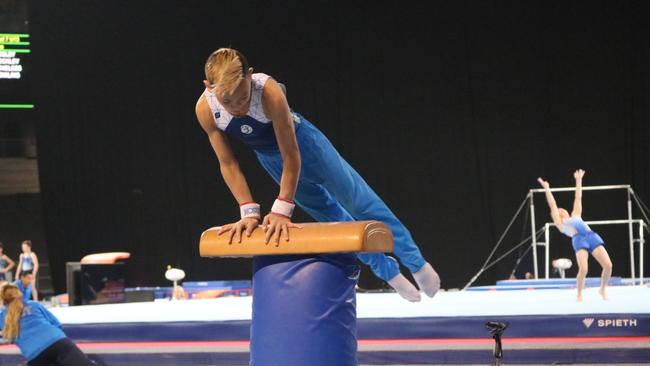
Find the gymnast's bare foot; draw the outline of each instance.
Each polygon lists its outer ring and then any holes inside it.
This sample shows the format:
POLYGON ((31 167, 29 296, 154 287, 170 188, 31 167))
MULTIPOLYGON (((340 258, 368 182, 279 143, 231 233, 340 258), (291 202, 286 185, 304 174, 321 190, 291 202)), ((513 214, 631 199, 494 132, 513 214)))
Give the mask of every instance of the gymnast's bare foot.
POLYGON ((608 297, 605 292, 605 289, 601 288, 599 291, 599 293, 603 300, 608 300, 608 297))
POLYGON ((582 302, 583 299, 582 294, 578 294, 577 297, 577 302, 582 302))
POLYGON ((400 273, 393 278, 387 281, 390 286, 397 291, 398 294, 403 298, 411 302, 420 302, 421 298, 420 294, 416 287, 410 282, 400 273))
POLYGON ((422 268, 413 274, 413 276, 420 289, 429 297, 433 297, 440 288, 440 277, 430 264, 427 262, 422 268))

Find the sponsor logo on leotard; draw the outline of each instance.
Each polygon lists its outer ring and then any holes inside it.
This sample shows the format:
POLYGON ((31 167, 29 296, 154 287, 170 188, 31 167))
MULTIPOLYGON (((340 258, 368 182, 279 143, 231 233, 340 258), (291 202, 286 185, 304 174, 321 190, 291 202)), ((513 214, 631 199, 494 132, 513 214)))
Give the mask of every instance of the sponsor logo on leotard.
POLYGON ((251 126, 245 124, 240 127, 241 132, 245 134, 249 134, 252 133, 253 129, 251 126))
POLYGON ((220 112, 216 111, 218 112, 214 113, 215 118, 218 118, 216 119, 220 118, 220 112))

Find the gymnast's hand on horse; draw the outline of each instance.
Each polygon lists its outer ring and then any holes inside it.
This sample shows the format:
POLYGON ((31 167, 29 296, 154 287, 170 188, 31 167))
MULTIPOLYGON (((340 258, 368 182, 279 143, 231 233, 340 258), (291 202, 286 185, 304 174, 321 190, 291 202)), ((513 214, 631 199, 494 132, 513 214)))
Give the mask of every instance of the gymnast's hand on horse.
POLYGON ((231 244, 234 240, 239 243, 241 243, 242 234, 244 234, 249 238, 254 229, 258 227, 259 222, 259 218, 249 217, 245 217, 237 222, 225 225, 219 228, 218 235, 225 233, 229 233, 229 239, 228 243, 231 244))

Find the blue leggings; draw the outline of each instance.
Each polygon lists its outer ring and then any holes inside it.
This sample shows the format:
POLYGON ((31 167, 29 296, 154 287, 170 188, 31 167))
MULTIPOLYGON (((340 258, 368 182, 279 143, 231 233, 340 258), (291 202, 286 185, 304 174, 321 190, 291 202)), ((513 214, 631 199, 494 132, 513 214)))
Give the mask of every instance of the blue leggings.
MULTIPOLYGON (((322 222, 365 220, 378 220, 388 225, 393 233, 394 241, 394 253, 411 272, 416 272, 424 266, 425 261, 419 249, 413 240, 409 232, 359 174, 343 159, 323 133, 301 116, 301 122, 296 127, 296 134, 301 156, 302 165, 295 198, 296 204, 317 221, 322 222)), ((357 256, 361 262, 369 266, 378 277, 387 281, 399 274, 399 265, 395 259, 382 253, 358 253, 357 256)), ((279 152, 256 151, 257 158, 268 173, 279 185, 282 173, 282 158, 279 152)))

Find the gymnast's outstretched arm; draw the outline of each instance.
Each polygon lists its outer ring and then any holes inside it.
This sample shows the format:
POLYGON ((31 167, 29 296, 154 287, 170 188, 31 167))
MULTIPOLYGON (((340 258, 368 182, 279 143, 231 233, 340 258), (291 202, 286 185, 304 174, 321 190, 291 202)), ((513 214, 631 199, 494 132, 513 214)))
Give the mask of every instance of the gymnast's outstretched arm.
MULTIPOLYGON (((293 202, 300 174, 301 158, 295 133, 294 121, 282 86, 270 77, 265 84, 262 97, 262 105, 265 113, 272 121, 275 135, 282 158, 283 166, 278 199, 282 205, 289 203, 292 211, 293 202)), ((266 239, 267 243, 273 236, 273 241, 278 245, 280 236, 284 235, 285 240, 289 241, 289 233, 288 228, 298 226, 291 222, 291 212, 285 213, 273 211, 264 217, 263 224, 266 231, 266 239)))
POLYGON ((552 218, 554 223, 558 229, 562 229, 562 223, 557 205, 553 195, 550 189, 550 185, 546 180, 545 182, 542 178, 538 178, 538 181, 545 190, 545 194, 547 202, 551 211, 550 214, 552 218))
MULTIPOLYGON (((196 106, 196 115, 200 124, 208 136, 211 145, 218 159, 222 176, 226 184, 239 204, 254 202, 253 198, 245 177, 241 170, 238 162, 233 153, 227 138, 224 133, 217 128, 213 121, 209 106, 207 105, 207 101, 202 96, 196 106)), ((250 236, 253 230, 258 226, 260 218, 250 217, 245 217, 236 223, 225 225, 221 227, 220 234, 224 232, 230 232, 229 243, 234 239, 241 243, 241 235, 245 231, 246 235, 250 236)))
POLYGON ((574 202, 573 208, 571 216, 581 217, 582 211, 582 179, 586 171, 579 169, 574 172, 574 177, 576 182, 576 186, 574 202))

